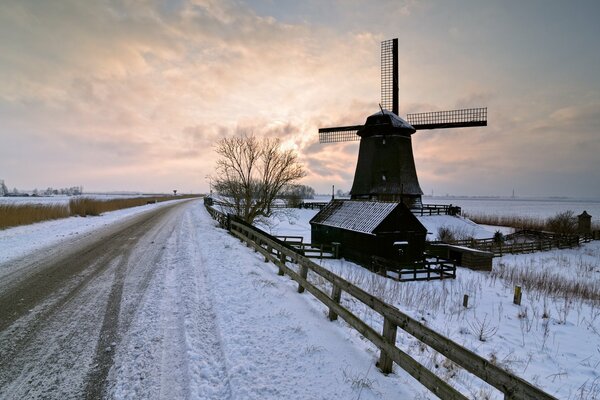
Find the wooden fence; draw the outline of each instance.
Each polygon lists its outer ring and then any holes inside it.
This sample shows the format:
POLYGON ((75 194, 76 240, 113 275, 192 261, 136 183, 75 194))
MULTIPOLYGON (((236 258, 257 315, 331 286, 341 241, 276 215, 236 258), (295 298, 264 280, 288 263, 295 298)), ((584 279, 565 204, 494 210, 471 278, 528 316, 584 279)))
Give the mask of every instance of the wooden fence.
POLYGON ((224 216, 214 210, 208 210, 213 217, 217 216, 217 221, 234 235, 265 257, 265 262, 271 261, 279 268, 279 275, 288 275, 298 283, 298 293, 309 292, 329 309, 329 319, 333 321, 340 317, 376 346, 380 351, 378 366, 383 373, 390 373, 394 362, 407 372, 434 394, 442 399, 468 399, 463 394, 397 347, 396 342, 397 328, 401 329, 450 360, 497 389, 504 394, 505 400, 520 399, 536 400, 555 399, 554 397, 447 338, 371 294, 299 254, 296 250, 285 245, 281 241, 254 227, 230 217, 224 216), (383 317, 383 329, 381 334, 346 308, 340 304, 342 292, 366 305, 383 317), (309 274, 316 274, 330 284, 331 292, 327 293, 309 281, 309 274))
POLYGON ((404 266, 400 267, 395 263, 383 258, 376 256, 371 256, 371 270, 385 277, 402 282, 415 281, 424 281, 450 279, 456 279, 456 267, 454 262, 434 256, 429 260, 413 263, 408 266, 404 266))
MULTIPOLYGON (((454 240, 447 243, 452 245, 463 246, 492 253, 497 257, 507 254, 516 254, 550 250, 555 248, 560 249, 578 247, 581 243, 589 241, 587 237, 575 235, 560 235, 536 231, 520 231, 513 234, 506 235, 505 241, 498 241, 492 238, 484 239, 476 239, 454 240), (532 241, 511 243, 506 241, 516 237, 518 235, 527 235, 533 237, 532 241)), ((433 244, 441 244, 444 242, 430 242, 433 244)))
POLYGON ((324 208, 330 202, 301 202, 298 208, 313 209, 318 209, 320 210, 324 208))
POLYGON ((411 210, 412 213, 417 216, 446 215, 461 215, 461 207, 449 205, 443 205, 425 204, 419 207, 412 207, 411 210))

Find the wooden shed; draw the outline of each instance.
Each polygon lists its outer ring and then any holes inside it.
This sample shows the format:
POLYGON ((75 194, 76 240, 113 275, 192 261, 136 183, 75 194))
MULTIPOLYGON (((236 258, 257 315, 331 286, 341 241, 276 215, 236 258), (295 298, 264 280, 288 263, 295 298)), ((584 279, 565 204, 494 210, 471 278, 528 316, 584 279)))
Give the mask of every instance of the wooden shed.
POLYGON ((427 230, 411 212, 407 206, 400 202, 382 202, 355 200, 333 200, 311 219, 311 243, 316 244, 326 244, 339 243, 339 255, 345 258, 366 266, 370 266, 372 255, 395 261, 401 264, 408 264, 424 259, 425 241, 427 230))
POLYGON ((494 253, 467 247, 447 244, 433 244, 428 247, 428 251, 429 253, 455 262, 456 264, 473 270, 488 271, 492 271, 494 253))

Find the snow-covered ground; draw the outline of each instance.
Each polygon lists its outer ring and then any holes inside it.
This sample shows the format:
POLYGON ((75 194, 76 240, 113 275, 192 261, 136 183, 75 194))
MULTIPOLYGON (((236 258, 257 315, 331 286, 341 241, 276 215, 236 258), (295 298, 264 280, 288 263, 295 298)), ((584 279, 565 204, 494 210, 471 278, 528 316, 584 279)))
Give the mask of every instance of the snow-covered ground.
MULTIPOLYGON (((80 380, 89 365, 77 363, 93 359, 95 354, 111 354, 112 366, 107 375, 106 393, 109 398, 271 399, 372 399, 425 398, 426 390, 402 371, 385 377, 374 366, 379 354, 340 321, 330 322, 322 305, 307 294, 298 294, 296 285, 288 278, 278 276, 275 268, 216 225, 205 210, 201 200, 189 201, 169 212, 170 217, 142 237, 130 256, 114 261, 85 288, 66 303, 68 308, 59 313, 69 324, 60 329, 43 329, 33 338, 42 357, 28 357, 28 365, 0 391, 4 393, 26 393, 28 398, 44 398, 41 388, 51 385, 53 392, 76 399, 80 380), (122 267, 126 274, 117 327, 103 326, 115 337, 95 351, 93 333, 80 342, 72 328, 77 325, 72 318, 95 314, 90 304, 106 305, 106 296, 114 286, 110 279, 122 267), (84 348, 74 356, 56 354, 66 336, 74 338, 66 355, 84 348), (51 369, 44 366, 47 358, 56 359, 51 369), (70 365, 68 370, 56 371, 62 363, 70 365), (46 354, 42 343, 48 343, 46 354), (37 387, 27 388, 34 381, 37 387)), ((108 213, 99 217, 71 218, 0 231, 0 275, 11 267, 11 261, 47 247, 68 246, 78 240, 157 207, 166 207, 167 202, 108 213)), ((95 332, 91 325, 105 310, 99 309, 95 318, 78 322, 95 332)), ((24 319, 32 318, 45 308, 41 307, 31 311, 24 319)))
MULTIPOLYGON (((456 280, 397 283, 381 277, 345 260, 322 260, 322 265, 382 298, 460 344, 522 377, 561 399, 600 399, 600 242, 595 241, 584 245, 577 249, 557 250, 534 254, 510 255, 494 259, 493 272, 478 272, 459 267, 456 280), (513 305, 514 285, 522 285, 524 292, 521 306, 513 305), (470 296, 468 309, 461 307, 464 294, 470 296)), ((407 335, 400 334, 398 340, 400 347, 475 398, 502 398, 483 384, 407 335)), ((302 236, 310 243, 310 218, 318 211, 298 210, 271 219, 265 226, 272 234, 302 236)), ((346 299, 346 306, 379 331, 382 327, 380 318, 366 307, 359 306, 346 299)), ((451 222, 448 217, 428 217, 424 222, 430 232, 435 232, 438 226, 447 225, 470 227, 470 223, 458 218, 451 222)), ((477 237, 485 236, 485 228, 476 228, 477 237)), ((488 228, 489 237, 493 236, 494 228, 488 228)))
MULTIPOLYGON (((509 216, 516 216, 545 219, 554 216, 560 212, 571 211, 578 215, 585 211, 592 216, 593 223, 600 223, 600 199, 594 199, 531 197, 479 197, 457 196, 429 196, 425 195, 422 200, 424 204, 432 204, 453 205, 461 207, 466 213, 477 214, 509 216)), ((326 202, 331 199, 331 195, 318 195, 313 199, 308 201, 321 202, 326 202)))
MULTIPOLYGON (((374 366, 379 353, 342 321, 328 322, 325 308, 308 293, 298 294, 294 281, 276 275, 276 268, 215 225, 199 201, 189 201, 171 233, 165 234, 164 255, 141 303, 128 322, 129 327, 115 347, 114 364, 109 374, 109 393, 116 398, 168 397, 259 399, 297 398, 302 399, 359 399, 435 398, 398 368, 386 378, 374 366)), ((356 283, 457 342, 543 388, 560 399, 600 399, 600 301, 579 298, 573 284, 597 294, 600 277, 600 242, 592 242, 577 249, 495 258, 493 273, 477 272, 461 268, 455 281, 398 283, 379 277, 352 263, 342 260, 321 261, 322 265, 356 283), (527 285, 531 281, 554 282, 562 292, 552 293, 527 285), (512 304, 513 286, 521 281, 524 288, 522 306, 512 304), (469 308, 462 308, 463 294, 469 295, 469 308)), ((114 223, 168 204, 162 203, 108 213, 98 217, 75 217, 0 231, 0 266, 8 269, 12 260, 48 247, 62 246, 114 223)), ((399 330, 398 346, 454 384, 472 398, 502 398, 499 394, 399 330)), ((317 211, 294 209, 265 228, 273 233, 303 236, 309 241, 309 220, 317 211)), ((369 309, 343 297, 343 304, 379 331, 383 321, 369 309)), ((479 237, 494 230, 477 228, 479 237)), ((429 220, 428 230, 434 231, 438 223, 429 220)))
MULTIPOLYGON (((100 200, 123 199, 127 198, 148 197, 148 196, 155 197, 155 195, 115 194, 85 194, 80 196, 55 195, 49 196, 32 196, 24 197, 14 196, 16 197, 8 196, 9 197, 0 196, 0 204, 40 204, 44 205, 61 204, 68 204, 70 200, 82 197, 88 198, 92 198, 100 200)), ((167 194, 162 196, 168 196, 167 194)))
MULTIPOLYGON (((130 208, 107 213, 97 217, 81 217, 77 216, 10 228, 11 229, 0 230, 0 263, 23 256, 45 247, 64 244, 65 239, 72 238, 80 238, 94 234, 94 231, 102 227, 122 220, 173 203, 170 201, 130 208)), ((37 199, 54 199, 58 202, 68 202, 69 197, 49 197, 37 199)))
POLYGON ((479 214, 490 215, 515 216, 544 219, 554 216, 560 212, 571 211, 578 215, 585 211, 592 216, 592 221, 596 223, 600 223, 600 199, 552 198, 519 197, 513 198, 457 197, 450 197, 434 196, 436 197, 423 196, 423 202, 430 204, 450 204, 460 206, 464 211, 475 215, 479 214))
MULTIPOLYGON (((513 230, 509 228, 478 225, 465 218, 442 215, 437 216, 418 216, 419 221, 428 229, 427 240, 437 240, 438 230, 441 226, 449 229, 460 237, 469 238, 473 237, 479 239, 492 238, 495 231, 500 230, 504 233, 511 233, 513 230)), ((302 236, 305 242, 310 243, 310 226, 309 221, 319 210, 302 209, 294 210, 289 209, 279 213, 273 218, 267 221, 261 221, 258 226, 268 232, 275 235, 302 236)))

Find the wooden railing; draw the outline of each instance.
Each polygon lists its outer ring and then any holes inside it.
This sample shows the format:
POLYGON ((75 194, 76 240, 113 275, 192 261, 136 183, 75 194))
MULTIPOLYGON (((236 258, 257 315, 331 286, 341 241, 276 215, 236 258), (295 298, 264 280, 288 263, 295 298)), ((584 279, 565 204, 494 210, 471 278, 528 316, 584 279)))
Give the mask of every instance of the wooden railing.
POLYGON ((425 260, 413 263, 409 266, 404 266, 400 267, 395 263, 383 258, 376 256, 371 256, 371 270, 385 277, 402 282, 415 281, 424 281, 450 279, 456 279, 456 266, 453 261, 443 260, 433 255, 430 260, 425 260))
POLYGON ((449 205, 441 205, 427 204, 423 204, 422 206, 416 207, 411 208, 411 212, 417 216, 445 215, 461 215, 461 207, 449 205))
POLYGON ((311 209, 318 209, 320 210, 324 208, 330 202, 301 202, 298 208, 311 209))
MULTIPOLYGON (((505 241, 499 241, 492 238, 482 239, 476 239, 454 240, 447 243, 452 245, 463 246, 493 253, 496 258, 505 254, 516 254, 550 250, 556 248, 560 249, 576 247, 587 240, 585 236, 571 235, 560 235, 536 231, 520 231, 514 234, 506 235, 505 240, 510 240, 517 234, 535 236, 535 241, 516 243, 508 243, 505 241)), ((433 244, 440 244, 444 242, 430 242, 433 244)))
MULTIPOLYGON (((329 309, 329 319, 333 321, 340 317, 375 345, 380 351, 378 366, 383 373, 390 373, 394 362, 416 379, 435 395, 442 399, 467 399, 467 397, 407 354, 396 345, 396 336, 398 327, 442 355, 502 392, 505 399, 527 399, 533 400, 556 399, 554 397, 447 338, 383 301, 298 253, 295 249, 282 245, 283 242, 252 226, 229 217, 229 228, 231 233, 263 255, 266 261, 271 261, 279 268, 279 275, 288 275, 298 283, 298 293, 309 292, 329 309), (343 292, 368 306, 383 317, 383 329, 381 334, 346 308, 340 303, 343 292), (315 284, 309 281, 309 273, 318 275, 329 284, 331 292, 327 293, 315 284)), ((216 215, 213 209, 210 215, 216 215)))

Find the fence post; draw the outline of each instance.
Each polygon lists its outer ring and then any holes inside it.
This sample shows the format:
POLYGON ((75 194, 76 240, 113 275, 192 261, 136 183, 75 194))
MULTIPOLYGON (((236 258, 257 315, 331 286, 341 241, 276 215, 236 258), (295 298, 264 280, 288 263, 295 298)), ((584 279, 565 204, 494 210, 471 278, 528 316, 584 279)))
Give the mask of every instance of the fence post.
POLYGON ((463 298, 463 306, 464 308, 468 308, 468 303, 469 297, 466 293, 463 298))
POLYGON ((335 259, 339 259, 340 257, 340 243, 338 242, 332 242, 333 250, 333 254, 335 259))
MULTIPOLYGON (((383 338, 386 343, 392 345, 390 346, 395 346, 396 342, 397 326, 390 322, 388 318, 384 318, 383 334, 383 338)), ((384 374, 392 373, 393 361, 389 355, 383 350, 381 349, 380 358, 377 365, 381 370, 384 374)))
POLYGON ((284 275, 284 271, 282 267, 284 264, 285 266, 286 258, 286 257, 284 253, 280 250, 279 253, 279 260, 280 264, 279 266, 278 275, 282 276, 284 275))
POLYGON ((521 304, 521 299, 522 295, 521 286, 515 286, 515 289, 513 301, 514 304, 519 305, 521 304))
MULTIPOLYGON (((309 268, 302 263, 300 265, 300 269, 299 274, 302 278, 307 279, 308 269, 309 268)), ((303 293, 305 289, 300 282, 299 284, 298 282, 298 293, 303 293)))
MULTIPOLYGON (((331 299, 337 304, 340 304, 341 296, 341 288, 333 283, 331 299)), ((330 308, 329 313, 329 320, 332 321, 337 320, 338 316, 333 309, 330 308)))

